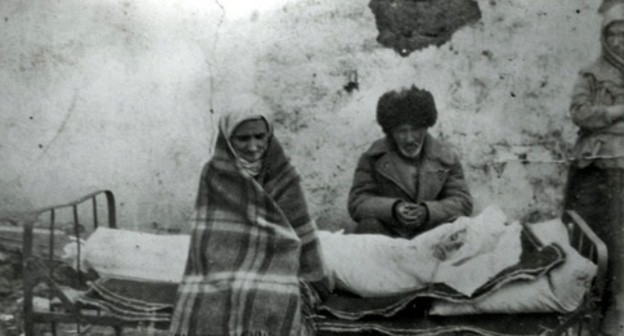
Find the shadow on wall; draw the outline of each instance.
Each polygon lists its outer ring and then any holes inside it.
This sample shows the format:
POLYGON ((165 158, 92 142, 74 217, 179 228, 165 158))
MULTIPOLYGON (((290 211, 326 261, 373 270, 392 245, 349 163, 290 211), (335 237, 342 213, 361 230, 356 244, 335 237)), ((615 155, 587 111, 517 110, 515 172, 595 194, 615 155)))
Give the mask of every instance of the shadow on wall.
POLYGON ((344 229, 347 232, 352 232, 358 224, 350 218, 348 214, 344 209, 338 208, 328 208, 321 211, 316 217, 316 224, 319 229, 334 232, 344 229))
POLYGON ((450 40, 453 33, 465 25, 478 21, 482 16, 477 2, 472 0, 371 0, 369 6, 374 13, 377 27, 379 31, 377 41, 386 47, 391 48, 404 57, 415 51, 431 45, 439 46, 450 40))

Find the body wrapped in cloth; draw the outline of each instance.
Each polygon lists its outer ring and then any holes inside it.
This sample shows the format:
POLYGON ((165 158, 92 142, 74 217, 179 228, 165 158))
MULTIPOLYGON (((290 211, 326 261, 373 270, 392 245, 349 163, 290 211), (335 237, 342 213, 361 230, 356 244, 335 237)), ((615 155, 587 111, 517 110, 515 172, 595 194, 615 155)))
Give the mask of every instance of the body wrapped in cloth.
POLYGON ((338 292, 321 305, 320 310, 345 320, 357 320, 370 316, 393 316, 415 302, 434 315, 456 315, 494 313, 535 313, 552 312, 567 313, 579 308, 597 270, 596 266, 570 246, 565 226, 559 219, 524 226, 516 222, 509 223, 503 213, 497 208, 488 208, 474 218, 461 218, 453 223, 443 225, 411 240, 389 238, 384 236, 358 236, 321 232, 321 245, 335 288, 356 295, 344 295, 338 292))
POLYGON ((507 219, 501 211, 495 208, 488 208, 476 218, 461 217, 453 223, 445 224, 409 240, 378 235, 347 235, 325 232, 320 232, 323 255, 337 287, 365 297, 381 297, 411 292, 424 288, 433 283, 443 283, 467 296, 471 296, 475 290, 501 271, 518 263, 522 250, 520 238, 522 227, 519 223, 507 223, 507 219))

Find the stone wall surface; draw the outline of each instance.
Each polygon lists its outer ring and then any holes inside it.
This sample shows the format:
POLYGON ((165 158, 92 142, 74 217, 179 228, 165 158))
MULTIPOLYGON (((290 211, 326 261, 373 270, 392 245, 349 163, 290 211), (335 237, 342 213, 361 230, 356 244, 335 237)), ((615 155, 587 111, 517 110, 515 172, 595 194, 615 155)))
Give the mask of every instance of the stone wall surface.
POLYGON ((477 211, 490 204, 499 204, 510 217, 532 221, 559 215, 567 165, 565 160, 576 133, 567 111, 571 90, 578 70, 600 54, 598 0, 572 0, 479 0, 480 19, 456 30, 445 44, 418 49, 405 57, 377 42, 378 31, 368 0, 179 1, 131 0, 80 1, 66 0, 35 2, 7 0, 0 2, 0 141, 0 210, 20 210, 67 201, 99 187, 115 191, 121 227, 140 229, 155 225, 180 229, 191 212, 201 168, 211 155, 219 109, 215 103, 219 96, 251 91, 263 97, 274 110, 278 135, 301 175, 311 211, 323 228, 334 229, 351 225, 346 214, 346 199, 358 155, 383 134, 374 119, 377 98, 386 91, 412 85, 429 89, 436 99, 440 119, 430 132, 452 144, 462 159, 477 211))

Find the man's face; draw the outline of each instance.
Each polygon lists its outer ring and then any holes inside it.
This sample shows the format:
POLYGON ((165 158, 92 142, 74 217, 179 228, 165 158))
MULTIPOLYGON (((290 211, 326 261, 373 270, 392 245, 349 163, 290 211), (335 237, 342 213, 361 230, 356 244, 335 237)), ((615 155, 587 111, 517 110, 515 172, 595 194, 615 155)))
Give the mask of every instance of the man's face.
POLYGON ((606 33, 606 42, 609 47, 620 57, 624 58, 624 21, 618 21, 608 26, 606 33))
POLYGON ((409 124, 401 124, 392 129, 391 135, 397 146, 400 152, 404 157, 413 159, 417 157, 421 152, 427 130, 426 127, 419 128, 409 124))
POLYGON ((230 139, 233 148, 239 156, 248 162, 252 163, 260 160, 266 151, 268 143, 269 134, 265 120, 259 119, 243 121, 234 131, 230 139))

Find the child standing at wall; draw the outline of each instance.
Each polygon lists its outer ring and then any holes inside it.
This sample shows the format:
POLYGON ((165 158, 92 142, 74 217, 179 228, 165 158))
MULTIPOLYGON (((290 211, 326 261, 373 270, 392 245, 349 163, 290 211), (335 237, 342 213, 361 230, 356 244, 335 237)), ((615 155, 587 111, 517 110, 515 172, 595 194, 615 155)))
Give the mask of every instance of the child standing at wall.
POLYGON ((576 210, 607 245, 609 256, 609 264, 605 302, 605 316, 603 324, 603 332, 607 335, 624 335, 624 294, 622 290, 624 271, 623 265, 624 257, 624 3, 617 3, 604 7, 604 18, 601 35, 602 55, 595 63, 581 71, 574 89, 570 111, 574 123, 580 128, 574 150, 574 161, 570 171, 565 200, 565 208, 576 210))

